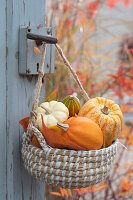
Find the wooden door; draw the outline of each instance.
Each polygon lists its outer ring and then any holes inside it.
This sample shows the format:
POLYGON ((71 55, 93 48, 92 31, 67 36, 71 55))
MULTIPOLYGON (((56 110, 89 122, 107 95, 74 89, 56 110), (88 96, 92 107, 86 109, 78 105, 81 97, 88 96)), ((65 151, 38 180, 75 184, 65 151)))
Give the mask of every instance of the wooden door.
POLYGON ((21 158, 21 147, 23 130, 19 124, 19 120, 29 115, 32 105, 34 98, 34 92, 37 76, 29 76, 19 75, 19 65, 18 67, 19 59, 19 30, 20 26, 37 26, 40 24, 45 25, 45 0, 1 0, 0 3, 0 200, 41 200, 45 199, 44 194, 44 184, 36 180, 30 176, 23 166, 23 162, 21 158))

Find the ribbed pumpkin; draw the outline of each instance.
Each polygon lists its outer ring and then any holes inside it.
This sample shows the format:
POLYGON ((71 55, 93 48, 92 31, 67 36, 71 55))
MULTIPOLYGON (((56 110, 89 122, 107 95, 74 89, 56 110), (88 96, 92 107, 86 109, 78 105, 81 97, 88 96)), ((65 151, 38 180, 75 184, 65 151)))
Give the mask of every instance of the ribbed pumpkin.
POLYGON ((67 107, 69 111, 69 116, 71 117, 76 115, 74 114, 78 114, 80 109, 80 102, 78 98, 72 95, 68 95, 70 96, 66 96, 63 100, 62 103, 67 107))
POLYGON ((104 135, 104 143, 103 147, 107 147, 111 145, 113 141, 115 141, 119 136, 122 130, 123 122, 123 116, 119 106, 112 101, 113 100, 102 98, 104 97, 97 97, 95 98, 94 98, 85 103, 81 109, 78 115, 81 116, 87 117, 91 119, 99 125, 104 135))
POLYGON ((47 127, 49 127, 53 126, 57 124, 57 122, 64 122, 69 116, 69 112, 67 107, 61 102, 58 102, 53 100, 49 102, 45 102, 40 105, 37 110, 37 114, 36 125, 37 128, 38 126, 39 130, 42 130, 42 123, 41 114, 44 118, 44 122, 47 127))
POLYGON ((100 149, 103 144, 103 134, 99 126, 94 122, 86 117, 72 117, 65 121, 64 124, 61 123, 57 123, 57 126, 51 127, 49 128, 54 131, 60 135, 64 135, 64 136, 66 139, 65 147, 66 146, 70 144, 67 144, 67 140, 68 142, 69 140, 75 144, 76 144, 83 148, 81 149, 88 150, 95 150, 100 149))

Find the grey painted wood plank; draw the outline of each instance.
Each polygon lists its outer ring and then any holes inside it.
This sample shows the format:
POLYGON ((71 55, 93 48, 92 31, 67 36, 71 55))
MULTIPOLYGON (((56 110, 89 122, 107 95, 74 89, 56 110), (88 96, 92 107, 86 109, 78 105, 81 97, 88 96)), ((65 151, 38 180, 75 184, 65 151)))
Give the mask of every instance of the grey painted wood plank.
POLYGON ((6 12, 5 7, 6 9, 6 4, 5 0, 1 0, 0 3, 0 199, 5 200, 6 198, 6 12))
MULTIPOLYGON (((32 178, 24 168, 23 163, 21 159, 21 148, 22 136, 23 130, 18 123, 21 118, 28 116, 31 109, 34 97, 34 93, 35 85, 37 77, 32 76, 28 78, 24 76, 20 76, 18 72, 18 37, 19 29, 20 25, 27 25, 25 26, 31 25, 36 26, 40 24, 44 25, 45 20, 45 4, 44 0, 38 0, 40 1, 32 0, 7 0, 7 45, 8 49, 7 64, 7 84, 8 88, 7 95, 7 118, 8 126, 7 137, 9 144, 7 150, 7 176, 8 178, 7 183, 8 193, 7 195, 10 200, 44 200, 44 184, 32 178)), ((44 97, 44 94, 40 95, 44 97)), ((44 91, 44 89, 41 90, 44 91)))

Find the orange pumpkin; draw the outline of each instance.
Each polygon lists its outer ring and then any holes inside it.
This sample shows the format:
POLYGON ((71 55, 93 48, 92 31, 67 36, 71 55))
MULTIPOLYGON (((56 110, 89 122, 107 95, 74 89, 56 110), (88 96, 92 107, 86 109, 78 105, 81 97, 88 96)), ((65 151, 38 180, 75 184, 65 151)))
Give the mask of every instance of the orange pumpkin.
POLYGON ((42 133, 48 145, 54 148, 64 149, 75 150, 85 150, 84 148, 76 144, 75 142, 71 141, 69 137, 67 137, 67 136, 62 129, 58 128, 57 126, 53 126, 53 130, 48 129, 44 123, 43 118, 42 116, 42 124, 43 130, 42 128, 42 133))
POLYGON ((103 147, 107 147, 111 145, 113 141, 115 141, 119 136, 122 130, 123 122, 123 116, 119 106, 112 101, 113 100, 102 98, 104 97, 97 97, 90 100, 84 104, 79 113, 78 116, 82 116, 87 117, 91 119, 99 125, 104 135, 104 143, 103 147))
POLYGON ((64 136, 67 138, 65 139, 70 138, 68 139, 81 147, 86 150, 95 150, 100 149, 103 144, 103 134, 99 126, 94 122, 92 120, 85 117, 70 117, 64 124, 60 123, 57 123, 57 126, 51 127, 50 129, 54 130, 54 131, 59 133, 59 135, 63 134, 64 132, 64 136), (62 132, 61 134, 60 130, 61 128, 62 132))

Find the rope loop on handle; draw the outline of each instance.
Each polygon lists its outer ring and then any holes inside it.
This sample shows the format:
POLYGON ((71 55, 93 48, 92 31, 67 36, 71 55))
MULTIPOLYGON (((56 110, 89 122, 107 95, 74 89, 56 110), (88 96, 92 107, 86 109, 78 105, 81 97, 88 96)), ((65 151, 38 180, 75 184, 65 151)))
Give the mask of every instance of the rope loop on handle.
POLYGON ((38 70, 38 74, 43 78, 44 76, 44 72, 40 70, 38 70))
POLYGON ((36 113, 33 111, 31 111, 30 114, 31 118, 33 115, 36 119, 37 117, 37 113, 36 113))

